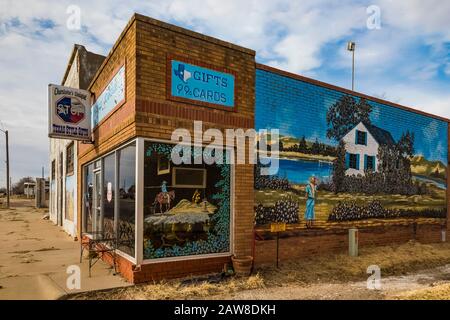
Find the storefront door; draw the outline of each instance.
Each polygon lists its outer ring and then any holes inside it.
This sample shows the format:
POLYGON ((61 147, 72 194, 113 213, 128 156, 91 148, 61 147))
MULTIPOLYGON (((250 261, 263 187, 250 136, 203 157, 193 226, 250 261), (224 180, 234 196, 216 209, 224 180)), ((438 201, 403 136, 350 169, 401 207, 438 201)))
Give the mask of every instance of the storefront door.
POLYGON ((93 203, 93 230, 97 232, 101 232, 103 228, 102 217, 102 190, 101 175, 101 171, 98 171, 94 172, 94 176, 93 203))

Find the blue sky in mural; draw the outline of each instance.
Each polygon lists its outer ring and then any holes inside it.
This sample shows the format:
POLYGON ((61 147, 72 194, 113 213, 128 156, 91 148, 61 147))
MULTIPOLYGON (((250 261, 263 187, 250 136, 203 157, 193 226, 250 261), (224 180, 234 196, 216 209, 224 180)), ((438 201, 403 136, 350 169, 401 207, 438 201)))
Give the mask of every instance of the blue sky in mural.
MULTIPOLYGON (((256 113, 255 118, 256 128, 279 129, 281 135, 287 135, 299 138, 303 136, 308 140, 313 141, 317 138, 321 142, 336 145, 336 141, 326 138, 327 125, 326 120, 326 112, 330 106, 338 100, 344 93, 321 87, 265 71, 258 70, 256 81, 256 113), (279 112, 280 108, 284 112, 279 112)), ((447 163, 447 126, 445 122, 436 119, 375 102, 368 101, 373 107, 371 115, 371 123, 390 132, 396 141, 407 131, 413 132, 415 136, 415 153, 423 155, 429 160, 438 160, 447 163)))

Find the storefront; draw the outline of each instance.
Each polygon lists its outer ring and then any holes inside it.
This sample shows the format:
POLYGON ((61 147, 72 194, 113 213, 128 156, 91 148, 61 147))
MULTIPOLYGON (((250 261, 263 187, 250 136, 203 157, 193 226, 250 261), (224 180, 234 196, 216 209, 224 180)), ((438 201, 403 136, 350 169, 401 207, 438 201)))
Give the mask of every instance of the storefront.
POLYGON ((120 258, 119 270, 129 281, 138 282, 162 278, 221 271, 232 255, 251 255, 253 220, 253 166, 249 164, 230 164, 227 158, 234 156, 234 148, 221 146, 212 151, 207 148, 208 141, 193 141, 193 145, 181 147, 172 137, 175 129, 194 135, 194 121, 201 121, 204 131, 214 127, 224 134, 226 129, 250 129, 254 123, 254 84, 255 68, 253 51, 135 14, 94 78, 89 89, 94 95, 92 110, 93 144, 79 143, 79 165, 78 188, 80 196, 81 230, 83 237, 95 237, 96 233, 117 233, 120 258), (182 163, 174 163, 172 152, 177 152, 183 159, 182 163))

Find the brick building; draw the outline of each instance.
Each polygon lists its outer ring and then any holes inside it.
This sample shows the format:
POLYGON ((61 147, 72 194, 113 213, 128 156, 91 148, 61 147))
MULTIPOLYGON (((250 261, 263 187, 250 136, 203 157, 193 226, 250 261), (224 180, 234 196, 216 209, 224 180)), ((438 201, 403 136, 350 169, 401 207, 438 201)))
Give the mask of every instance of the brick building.
MULTIPOLYGON (((74 142, 75 155, 74 182, 75 225, 69 233, 78 236, 111 230, 117 233, 119 246, 119 269, 125 278, 135 283, 156 279, 220 271, 232 256, 255 256, 256 262, 268 262, 273 260, 273 243, 264 226, 257 225, 258 241, 254 241, 255 208, 260 190, 255 190, 254 175, 255 169, 252 164, 198 163, 194 160, 200 151, 205 156, 205 145, 181 150, 183 155, 192 150, 192 164, 175 164, 171 159, 175 145, 171 138, 175 129, 182 128, 193 137, 194 121, 202 121, 203 129, 218 128, 225 134, 225 129, 280 128, 284 147, 288 148, 287 131, 308 108, 321 108, 345 95, 369 100, 383 108, 393 108, 436 120, 438 129, 444 126, 447 134, 447 120, 279 70, 255 63, 255 51, 140 15, 134 14, 108 55, 95 66, 96 72, 85 87, 93 93, 92 120, 93 144, 74 142), (290 105, 299 99, 307 101, 309 105, 299 107, 290 105)), ((336 226, 325 221, 326 227, 306 231, 300 223, 289 225, 287 234, 293 236, 280 241, 285 250, 281 258, 345 249, 347 224, 336 226)), ((416 221, 414 234, 409 231, 414 224, 407 221, 363 227, 361 242, 374 244, 407 240, 413 236, 438 242, 447 219, 437 218, 432 221, 416 221)), ((294 195, 302 189, 303 178, 299 178, 297 189, 292 182, 288 191, 294 195)), ((52 199, 52 218, 61 210, 52 199)), ((223 157, 233 153, 233 148, 223 147, 223 157)), ((447 135, 443 146, 447 166, 447 135)), ((56 149, 52 153, 52 166, 59 153, 56 149)), ((288 152, 299 152, 294 142, 288 152)), ((279 190, 265 191, 275 193, 275 201, 280 194, 279 190)), ((436 181, 443 174, 438 167, 436 181)), ((52 175, 52 183, 59 181, 52 175)), ((64 80, 64 85, 75 86, 64 80)))

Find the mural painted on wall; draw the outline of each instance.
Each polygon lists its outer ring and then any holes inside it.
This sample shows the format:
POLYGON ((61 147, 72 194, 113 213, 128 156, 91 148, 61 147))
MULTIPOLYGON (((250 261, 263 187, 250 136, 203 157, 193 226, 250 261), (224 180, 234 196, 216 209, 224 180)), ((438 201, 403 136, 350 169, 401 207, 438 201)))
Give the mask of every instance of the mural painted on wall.
POLYGON ((271 176, 262 176, 255 172, 256 205, 255 212, 255 223, 260 226, 275 220, 310 227, 328 222, 424 217, 431 218, 446 218, 447 136, 447 123, 433 118, 353 96, 261 70, 257 70, 256 87, 256 129, 280 129, 280 166, 278 172, 271 176))
MULTIPOLYGON (((215 164, 211 165, 201 164, 187 164, 175 165, 170 161, 172 149, 177 147, 169 144, 146 142, 145 147, 144 172, 144 258, 149 259, 204 254, 230 252, 230 166, 226 164, 215 164)), ((204 151, 193 148, 191 153, 193 159, 204 151)), ((210 154, 205 156, 215 156, 210 154)))

